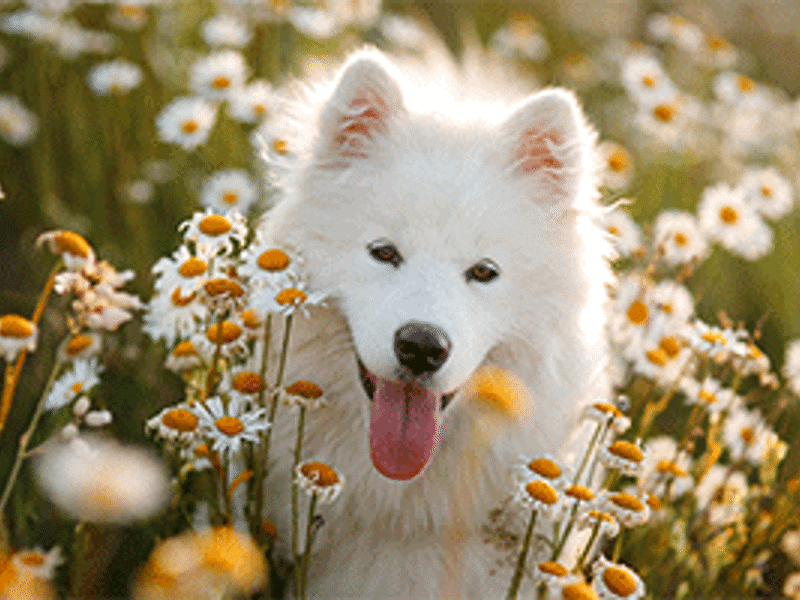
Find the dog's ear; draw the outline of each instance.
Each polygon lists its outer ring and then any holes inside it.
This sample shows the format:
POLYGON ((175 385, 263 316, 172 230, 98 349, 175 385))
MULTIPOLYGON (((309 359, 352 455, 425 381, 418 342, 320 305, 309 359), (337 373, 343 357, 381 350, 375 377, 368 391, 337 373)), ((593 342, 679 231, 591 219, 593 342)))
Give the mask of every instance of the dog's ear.
POLYGON ((353 56, 342 68, 334 85, 334 91, 324 107, 321 116, 321 132, 317 154, 322 166, 336 168, 346 167, 355 160, 367 157, 376 138, 386 133, 390 121, 405 111, 401 89, 391 66, 381 55, 373 51, 364 51, 353 56))
POLYGON ((531 178, 537 185, 532 188, 538 200, 573 201, 581 196, 581 189, 592 177, 595 170, 593 154, 594 134, 587 124, 573 94, 565 90, 553 89, 535 94, 519 104, 501 126, 501 144, 505 147, 508 164, 517 176, 531 178))

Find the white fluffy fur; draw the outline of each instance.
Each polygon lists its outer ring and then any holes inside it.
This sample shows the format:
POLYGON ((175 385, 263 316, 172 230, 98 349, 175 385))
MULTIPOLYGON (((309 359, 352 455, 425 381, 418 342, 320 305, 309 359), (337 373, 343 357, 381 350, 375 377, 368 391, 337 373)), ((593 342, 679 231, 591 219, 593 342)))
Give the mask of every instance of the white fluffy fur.
MULTIPOLYGON (((508 472, 520 457, 559 453, 580 405, 605 392, 604 304, 609 273, 605 258, 608 248, 596 223, 594 137, 570 91, 546 90, 514 104, 474 102, 401 74, 376 51, 362 51, 350 58, 332 83, 317 88, 289 107, 297 125, 291 143, 297 159, 280 178, 283 198, 261 224, 271 243, 303 255, 310 287, 330 292, 330 306, 295 321, 286 380, 311 379, 325 389, 329 405, 307 417, 304 457, 327 461, 345 475, 344 495, 321 511, 326 521, 315 540, 309 591, 313 598, 503 597, 511 577, 510 552, 498 550, 481 531, 489 512, 513 493, 508 472), (411 482, 392 482, 378 473, 370 462, 369 433, 370 404, 360 383, 355 353, 373 373, 390 379, 398 366, 391 347, 396 328, 411 319, 433 323, 445 330, 454 344, 451 355, 429 383, 437 394, 460 390, 445 412, 440 444, 425 472, 411 482), (465 396, 463 389, 471 374, 483 363, 507 367, 529 386, 531 400, 519 420, 488 413, 481 401, 465 396), (373 260, 366 246, 380 237, 394 242, 405 261, 398 269, 373 260), (501 277, 487 284, 465 281, 464 272, 485 256, 500 265, 501 277)), ((289 472, 296 424, 288 408, 280 407, 274 436, 268 505, 285 545, 290 538, 289 472)), ((283 333, 274 331, 273 347, 283 333)))

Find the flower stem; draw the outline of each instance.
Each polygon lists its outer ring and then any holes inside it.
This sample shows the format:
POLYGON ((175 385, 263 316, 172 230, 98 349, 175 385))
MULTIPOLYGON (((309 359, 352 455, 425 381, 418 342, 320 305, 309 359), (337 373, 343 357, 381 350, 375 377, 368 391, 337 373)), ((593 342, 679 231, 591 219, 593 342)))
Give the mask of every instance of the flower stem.
POLYGON ((302 440, 306 408, 301 406, 298 421, 297 435, 295 447, 293 467, 292 471, 293 475, 291 500, 292 504, 292 550, 294 559, 295 575, 295 580, 298 597, 303 597, 303 584, 302 571, 303 563, 299 548, 299 502, 298 487, 296 471, 300 461, 302 450, 302 440))
POLYGON ((591 535, 586 545, 573 570, 574 572, 579 573, 583 568, 591 549, 595 542, 599 534, 602 521, 601 516, 599 516, 592 530, 591 535))
POLYGON ((279 363, 279 367, 275 385, 273 390, 269 416, 270 427, 266 431, 266 435, 264 443, 264 465, 268 464, 271 437, 274 428, 274 424, 278 401, 279 391, 283 378, 288 351, 289 340, 293 315, 291 314, 285 318, 284 336, 279 363))
POLYGON ((598 423, 591 440, 583 457, 580 465, 573 480, 573 485, 577 485, 586 466, 603 429, 607 426, 605 420, 598 423))
POLYGON ((317 495, 315 491, 311 498, 307 522, 306 525, 305 551, 303 557, 303 563, 300 578, 301 589, 300 596, 301 600, 305 599, 307 595, 306 589, 308 578, 308 574, 312 542, 312 535, 314 524, 314 514, 316 509, 317 499, 317 495))
POLYGON ((223 344, 222 334, 223 313, 220 312, 216 321, 216 325, 217 329, 216 333, 217 337, 216 345, 211 365, 206 382, 205 395, 205 400, 212 396, 212 393, 216 384, 218 366, 221 356, 222 342, 223 344))
MULTIPOLYGON (((248 497, 250 501, 250 524, 251 534, 255 536, 261 531, 261 526, 264 495, 263 484, 268 472, 266 464, 265 445, 267 432, 260 432, 261 444, 253 446, 253 467, 254 475, 248 483, 248 497)), ((272 313, 267 313, 264 328, 262 358, 259 375, 262 385, 258 395, 257 403, 259 407, 264 407, 267 388, 265 384, 266 380, 271 334, 272 313)), ((274 414, 270 418, 271 423, 274 414)))
POLYGON ((563 534, 559 539, 552 552, 551 560, 557 562, 559 558, 568 537, 572 530, 574 525, 578 507, 577 501, 572 508, 569 520, 566 526, 563 534))
POLYGON ((530 521, 524 539, 522 548, 519 555, 516 567, 507 596, 507 600, 515 600, 517 596, 525 570, 525 565, 536 521, 537 512, 534 508, 532 512, 530 521))
MULTIPOLYGON (((26 349, 22 349, 13 365, 7 364, 2 395, 2 399, 0 399, 0 434, 3 430, 11 407, 14 394, 22 369, 27 353, 26 349)), ((38 324, 53 288, 56 275, 59 273, 63 265, 63 261, 59 259, 52 269, 39 297, 31 320, 34 325, 38 324)))
POLYGON ((0 496, 0 514, 1 516, 10 497, 12 489, 17 478, 29 444, 37 426, 43 411, 46 400, 57 377, 63 363, 61 360, 57 359, 50 374, 44 390, 38 401, 28 428, 20 438, 17 453, 10 473, 3 489, 2 496, 0 496))

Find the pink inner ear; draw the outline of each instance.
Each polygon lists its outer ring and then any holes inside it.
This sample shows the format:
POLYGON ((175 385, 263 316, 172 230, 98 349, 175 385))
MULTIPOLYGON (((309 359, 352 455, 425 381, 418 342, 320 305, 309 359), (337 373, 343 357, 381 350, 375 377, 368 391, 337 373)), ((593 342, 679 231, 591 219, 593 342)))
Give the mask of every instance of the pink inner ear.
POLYGON ((388 106, 385 100, 367 90, 360 90, 355 99, 350 102, 346 115, 340 120, 338 132, 333 141, 333 146, 342 155, 355 158, 365 158, 367 154, 366 149, 367 141, 371 140, 373 133, 384 129, 384 123, 388 114, 388 106))
POLYGON ((564 164, 554 156, 548 145, 548 141, 553 145, 558 146, 562 144, 562 138, 558 133, 551 131, 542 131, 536 128, 530 128, 523 132, 517 145, 515 157, 517 170, 521 173, 528 174, 546 169, 551 179, 557 182, 560 178, 560 172, 564 164))

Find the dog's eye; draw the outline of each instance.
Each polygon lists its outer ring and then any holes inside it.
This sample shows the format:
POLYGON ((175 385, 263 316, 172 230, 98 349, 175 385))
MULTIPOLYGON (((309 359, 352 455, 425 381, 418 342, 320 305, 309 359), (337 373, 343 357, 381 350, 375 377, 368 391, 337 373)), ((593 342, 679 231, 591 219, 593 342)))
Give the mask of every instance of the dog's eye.
POLYGON ((499 267, 492 261, 488 259, 483 259, 471 267, 465 274, 467 281, 475 281, 483 283, 487 283, 498 277, 500 273, 499 267))
POLYGON ((368 247, 369 252, 374 259, 380 262, 391 263, 394 267, 398 267, 402 261, 402 258, 394 245, 385 241, 382 240, 371 243, 368 247))

